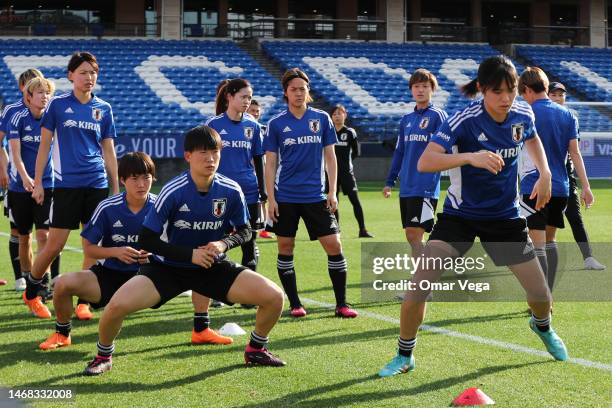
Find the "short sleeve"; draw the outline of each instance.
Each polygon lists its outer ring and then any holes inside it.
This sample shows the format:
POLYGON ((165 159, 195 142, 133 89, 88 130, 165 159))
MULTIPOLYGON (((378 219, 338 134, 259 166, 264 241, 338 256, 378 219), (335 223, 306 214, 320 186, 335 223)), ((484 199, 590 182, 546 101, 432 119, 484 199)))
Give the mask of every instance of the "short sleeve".
POLYGON ((160 192, 155 202, 154 206, 151 207, 148 212, 143 223, 143 226, 157 233, 162 233, 164 224, 165 224, 174 210, 175 203, 174 194, 166 194, 166 186, 160 192))
POLYGON ((571 119, 569 122, 568 136, 569 140, 575 139, 579 139, 580 138, 579 129, 579 125, 578 120, 575 115, 574 115, 570 113, 569 115, 571 119))
POLYGON ((90 243, 95 244, 99 243, 102 239, 104 235, 104 226, 105 220, 104 214, 100 214, 95 220, 93 219, 88 222, 83 229, 81 236, 89 241, 90 243))
POLYGON ((41 127, 53 132, 55 131, 57 126, 56 107, 58 103, 58 99, 52 99, 49 104, 42 117, 41 122, 41 127))
POLYGON ((230 206, 231 212, 228 217, 230 222, 232 226, 236 227, 244 225, 249 224, 249 216, 248 209, 244 195, 241 190, 237 190, 230 206))
POLYGON ((322 138, 323 146, 333 145, 338 142, 335 128, 328 114, 323 116, 324 118, 322 125, 322 138))
POLYGON ((19 139, 20 137, 21 130, 23 119, 17 116, 22 112, 18 112, 13 115, 13 117, 9 119, 11 120, 7 119, 6 124, 7 125, 5 129, 6 137, 8 140, 15 139, 19 139))
POLYGON ((455 129, 454 132, 449 124, 449 119, 446 119, 440 126, 436 132, 432 137, 430 141, 438 144, 445 148, 448 153, 452 152, 452 146, 456 144, 461 127, 461 125, 455 129))
POLYGON ((528 140, 533 138, 537 135, 537 131, 535 125, 535 116, 531 115, 527 117, 527 120, 525 124, 524 135, 524 140, 528 140))
POLYGON ((102 139, 109 138, 113 138, 113 139, 117 137, 114 119, 112 108, 109 107, 108 113, 103 119, 103 126, 101 134, 102 139))
POLYGON ((263 150, 266 151, 277 153, 279 149, 279 135, 275 128, 274 124, 271 119, 268 123, 263 142, 263 150))
POLYGON ((263 147, 262 148, 261 128, 259 124, 256 124, 252 138, 253 147, 252 150, 252 155, 255 156, 260 156, 264 154, 263 147))

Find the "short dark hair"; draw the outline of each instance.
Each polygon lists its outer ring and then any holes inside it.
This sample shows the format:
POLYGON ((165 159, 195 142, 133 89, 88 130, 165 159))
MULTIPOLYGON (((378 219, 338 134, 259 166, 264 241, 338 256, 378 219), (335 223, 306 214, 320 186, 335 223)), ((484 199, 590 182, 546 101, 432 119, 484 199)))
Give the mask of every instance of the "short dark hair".
POLYGON ((119 159, 118 166, 118 174, 119 178, 124 180, 132 176, 146 175, 149 174, 153 177, 154 181, 156 177, 156 170, 154 162, 148 154, 140 151, 132 152, 127 153, 119 159))
POLYGON ((533 92, 539 93, 548 91, 549 81, 547 76, 543 70, 537 67, 527 67, 523 72, 520 77, 518 85, 518 90, 521 95, 525 93, 528 86, 533 92))
POLYGON ((438 86, 438 83, 435 75, 428 70, 423 68, 418 68, 420 69, 415 70, 411 76, 409 82, 409 86, 411 89, 413 85, 417 83, 428 82, 430 83, 432 90, 436 90, 438 86))
MULTIPOLYGON (((303 80, 307 83, 309 89, 310 80, 306 73, 299 68, 296 67, 286 70, 281 79, 281 83, 283 88, 283 94, 285 94, 287 90, 289 82, 294 79, 299 78, 303 80)), ((306 102, 308 103, 312 102, 312 99, 309 94, 306 102)), ((287 103, 288 99, 285 95, 283 97, 287 103)))
POLYGON ((68 71, 73 72, 84 62, 88 62, 94 69, 98 74, 99 70, 99 66, 96 57, 92 54, 88 52, 82 52, 78 51, 73 53, 69 61, 68 66, 68 71))
POLYGON ((256 99, 252 99, 251 101, 251 105, 258 106, 260 106, 260 104, 256 99))
POLYGON ((221 149, 222 147, 222 141, 220 136, 215 129, 205 125, 200 125, 187 131, 184 138, 184 152, 192 152, 198 149, 210 150, 221 149))
POLYGON ((332 117, 334 113, 338 110, 342 111, 344 114, 348 116, 348 114, 347 110, 344 105, 340 104, 337 104, 333 106, 329 113, 332 117))
POLYGON ((478 88, 477 84, 480 85, 481 92, 491 89, 498 89, 504 81, 510 89, 514 89, 517 85, 518 77, 515 66, 510 59, 502 55, 498 55, 493 57, 490 57, 481 62, 478 69, 477 78, 472 80, 467 84, 461 87, 463 94, 469 97, 474 97, 478 92, 478 88))

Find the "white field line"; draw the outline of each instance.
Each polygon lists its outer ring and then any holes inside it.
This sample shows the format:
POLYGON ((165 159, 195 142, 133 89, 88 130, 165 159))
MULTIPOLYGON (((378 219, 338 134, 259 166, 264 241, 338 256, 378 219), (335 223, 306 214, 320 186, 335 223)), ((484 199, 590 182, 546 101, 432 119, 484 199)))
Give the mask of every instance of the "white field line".
MULTIPOLYGON (((521 353, 529 354, 550 359, 550 355, 547 351, 538 350, 515 344, 492 339, 484 337, 467 334, 430 325, 422 325, 421 329, 425 331, 429 331, 434 333, 496 347, 510 350, 521 353)), ((574 358, 570 357, 568 362, 586 367, 599 369, 607 371, 612 371, 612 365, 588 360, 580 358, 574 358)), ((395 324, 399 326, 400 322, 399 319, 376 313, 365 311, 358 311, 360 315, 370 318, 395 324)), ((305 303, 331 309, 335 308, 335 305, 306 298, 301 298, 305 303)), ((81 248, 65 245, 64 250, 81 253, 83 252, 81 248)), ((0 232, 0 236, 8 237, 10 234, 4 232, 0 232)))

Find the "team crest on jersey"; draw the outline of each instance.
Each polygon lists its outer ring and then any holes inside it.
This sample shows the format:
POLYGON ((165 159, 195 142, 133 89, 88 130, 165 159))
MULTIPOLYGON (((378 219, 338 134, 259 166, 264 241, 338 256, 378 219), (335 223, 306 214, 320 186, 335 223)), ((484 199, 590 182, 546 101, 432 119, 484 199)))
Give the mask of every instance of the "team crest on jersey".
POLYGON ((254 128, 252 127, 245 127, 244 130, 244 135, 247 140, 251 140, 253 137, 254 132, 254 128))
POLYGON ((426 129, 429 123, 429 119, 428 117, 424 117, 421 121, 419 125, 420 129, 426 129))
POLYGON ((213 199, 213 215, 218 218, 219 218, 224 215, 224 214, 226 210, 227 200, 226 198, 223 198, 219 199, 213 199))
POLYGON ((99 121, 102 119, 103 113, 101 109, 93 108, 92 109, 92 118, 97 121, 99 121))
POLYGON ((309 129, 314 133, 315 133, 319 132, 320 128, 320 120, 318 119, 312 119, 310 120, 309 121, 309 129))
POLYGON ((523 139, 524 133, 524 126, 521 122, 517 124, 513 124, 511 128, 512 132, 512 139, 515 143, 519 143, 523 139))

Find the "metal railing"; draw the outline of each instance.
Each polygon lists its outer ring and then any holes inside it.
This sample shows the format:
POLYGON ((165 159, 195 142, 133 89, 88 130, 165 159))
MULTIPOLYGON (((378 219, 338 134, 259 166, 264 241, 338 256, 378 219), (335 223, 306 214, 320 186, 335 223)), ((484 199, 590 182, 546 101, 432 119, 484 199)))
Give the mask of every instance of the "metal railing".
POLYGON ((102 23, 80 24, 64 24, 42 23, 23 24, 15 23, 4 23, 0 25, 0 36, 79 36, 108 37, 159 37, 161 32, 160 28, 160 24, 142 24, 120 23, 102 23))

